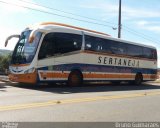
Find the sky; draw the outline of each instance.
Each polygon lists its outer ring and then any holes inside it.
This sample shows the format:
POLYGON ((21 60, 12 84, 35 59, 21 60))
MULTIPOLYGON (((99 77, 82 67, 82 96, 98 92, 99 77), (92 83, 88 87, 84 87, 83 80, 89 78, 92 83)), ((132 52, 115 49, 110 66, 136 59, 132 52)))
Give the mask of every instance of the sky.
MULTIPOLYGON (((5 39, 9 36, 13 34, 19 34, 27 27, 36 23, 46 22, 50 21, 63 23, 85 28, 107 33, 113 37, 117 38, 118 14, 118 10, 119 0, 0 0, 0 18, 1 16, 0 25, 0 49, 6 49, 13 50, 17 41, 16 39, 12 39, 9 43, 7 47, 4 47, 5 39), (35 5, 36 4, 43 5, 41 6, 35 5), (33 10, 27 8, 32 8, 36 10, 33 10), (33 3, 35 4, 31 4, 29 3, 33 3)), ((122 0, 122 29, 121 38, 125 40, 154 46, 157 47, 159 59, 160 57, 160 0, 122 0)), ((158 67, 160 67, 160 58, 158 61, 158 67)))

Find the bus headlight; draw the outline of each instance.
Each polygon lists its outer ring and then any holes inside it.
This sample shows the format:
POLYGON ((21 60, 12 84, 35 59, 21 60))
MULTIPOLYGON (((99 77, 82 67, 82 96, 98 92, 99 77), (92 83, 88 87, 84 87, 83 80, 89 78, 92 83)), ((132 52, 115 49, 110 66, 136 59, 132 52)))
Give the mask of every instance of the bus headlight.
POLYGON ((33 73, 35 70, 35 68, 31 68, 29 69, 24 72, 25 74, 29 73, 33 73))

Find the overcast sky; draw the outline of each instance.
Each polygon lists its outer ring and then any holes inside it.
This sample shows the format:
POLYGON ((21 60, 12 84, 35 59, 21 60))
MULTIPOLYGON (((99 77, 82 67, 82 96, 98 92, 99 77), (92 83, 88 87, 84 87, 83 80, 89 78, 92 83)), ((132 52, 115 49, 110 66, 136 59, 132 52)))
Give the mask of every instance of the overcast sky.
MULTIPOLYGON (((0 25, 0 49, 9 49, 13 50, 16 42, 16 40, 11 40, 7 48, 4 48, 4 44, 6 37, 12 34, 18 34, 22 31, 28 26, 37 23, 49 21, 58 22, 69 24, 90 29, 107 33, 114 37, 117 37, 117 30, 112 28, 117 28, 118 20, 118 8, 119 0, 0 0, 0 18, 1 16, 0 25), (53 10, 46 8, 27 3, 25 1, 32 3, 38 4, 49 7, 55 9, 53 10), (31 10, 24 7, 29 7, 40 11, 31 10), (82 17, 76 16, 68 13, 75 13, 73 14, 84 16, 82 17), (41 11, 44 11, 48 13, 39 12, 41 11), (20 5, 16 7, 15 5, 20 5), (85 19, 84 17, 89 17, 85 19), (88 18, 92 18, 93 19, 88 19, 88 18), (19 7, 19 6, 23 6, 23 7, 19 7), (98 20, 91 20, 96 19, 98 20)), ((160 0, 122 0, 122 39, 138 42, 144 44, 155 46, 158 50, 158 54, 160 54, 160 0)), ((160 66, 160 60, 159 62, 159 68, 160 66)))

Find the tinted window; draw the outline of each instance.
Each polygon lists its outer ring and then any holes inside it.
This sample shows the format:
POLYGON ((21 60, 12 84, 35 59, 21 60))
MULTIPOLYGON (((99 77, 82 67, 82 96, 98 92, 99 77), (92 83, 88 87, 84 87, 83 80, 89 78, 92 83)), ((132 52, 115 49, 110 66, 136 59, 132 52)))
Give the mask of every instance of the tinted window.
POLYGON ((54 48, 55 44, 55 40, 54 33, 50 33, 46 35, 43 40, 39 53, 39 57, 37 58, 41 59, 49 57, 54 55, 55 47, 54 48))
POLYGON ((110 52, 109 46, 108 42, 104 39, 96 37, 92 37, 92 36, 85 35, 85 49, 88 50, 100 52, 110 52))
POLYGON ((100 52, 110 53, 114 54, 123 55, 129 55, 135 57, 143 57, 151 59, 157 59, 157 53, 155 49, 147 48, 144 47, 131 44, 123 43, 118 41, 105 39, 97 37, 89 36, 90 35, 85 35, 85 49, 88 50, 100 52))
POLYGON ((133 44, 127 44, 127 54, 135 57, 142 57, 143 55, 143 50, 141 46, 131 45, 133 44))
POLYGON ((153 59, 157 59, 157 51, 154 49, 152 49, 152 51, 153 59))
POLYGON ((147 48, 144 47, 143 50, 143 57, 151 59, 157 59, 157 53, 155 49, 147 48))
POLYGON ((14 64, 18 64, 16 63, 21 64, 30 63, 33 59, 37 50, 38 44, 39 46, 39 41, 40 41, 42 33, 41 32, 37 32, 33 41, 31 42, 33 43, 29 43, 29 37, 31 32, 29 29, 28 31, 22 32, 22 33, 18 42, 14 50, 12 57, 11 63, 14 64))
POLYGON ((50 33, 46 35, 43 40, 40 50, 39 55, 39 59, 40 59, 52 56, 59 54, 62 54, 78 50, 80 50, 82 45, 82 37, 81 35, 65 33, 50 33))
POLYGON ((70 52, 80 50, 82 45, 82 36, 80 35, 75 34, 61 33, 56 33, 54 34, 55 38, 55 54, 61 54, 70 52))
POLYGON ((122 55, 126 54, 126 45, 120 42, 111 40, 108 40, 108 44, 109 44, 108 48, 111 52, 113 54, 124 54, 122 55))
POLYGON ((96 37, 88 36, 86 34, 85 39, 85 48, 86 50, 97 51, 98 49, 98 41, 96 37))
POLYGON ((143 48, 143 56, 146 58, 150 58, 151 59, 152 58, 152 54, 151 49, 147 48, 143 48))
POLYGON ((126 48, 125 44, 121 43, 117 41, 109 40, 96 37, 92 37, 92 36, 85 35, 85 49, 88 50, 101 52, 105 52, 115 54, 126 54, 126 48))

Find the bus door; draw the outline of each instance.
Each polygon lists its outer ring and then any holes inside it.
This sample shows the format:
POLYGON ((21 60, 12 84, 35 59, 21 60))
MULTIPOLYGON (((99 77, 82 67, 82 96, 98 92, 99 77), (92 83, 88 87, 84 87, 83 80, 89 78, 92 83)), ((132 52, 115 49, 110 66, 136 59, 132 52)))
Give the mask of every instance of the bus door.
POLYGON ((45 35, 41 44, 38 56, 38 73, 39 79, 40 81, 44 81, 49 82, 54 80, 54 60, 55 62, 54 55, 54 50, 55 48, 54 43, 55 45, 54 40, 54 33, 50 33, 45 35))

